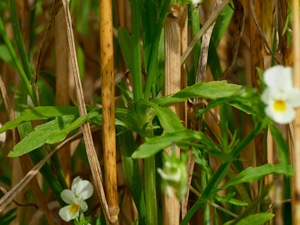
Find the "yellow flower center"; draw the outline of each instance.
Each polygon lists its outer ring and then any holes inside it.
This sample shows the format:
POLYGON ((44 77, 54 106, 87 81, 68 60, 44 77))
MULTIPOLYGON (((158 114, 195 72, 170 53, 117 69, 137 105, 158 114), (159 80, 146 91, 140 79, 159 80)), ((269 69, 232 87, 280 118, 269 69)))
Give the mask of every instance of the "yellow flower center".
POLYGON ((280 111, 283 112, 286 108, 286 106, 285 101, 281 100, 276 100, 274 104, 274 108, 276 111, 280 111))
POLYGON ((71 203, 70 211, 72 214, 76 214, 79 210, 80 206, 78 204, 74 203, 72 205, 71 203))

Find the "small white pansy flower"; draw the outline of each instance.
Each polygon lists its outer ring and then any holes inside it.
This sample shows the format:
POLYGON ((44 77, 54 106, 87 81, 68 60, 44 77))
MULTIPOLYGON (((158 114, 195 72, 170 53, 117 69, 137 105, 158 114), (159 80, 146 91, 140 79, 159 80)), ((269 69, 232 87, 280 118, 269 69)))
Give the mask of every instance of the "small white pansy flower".
POLYGON ((267 86, 261 96, 262 101, 267 105, 265 109, 265 113, 272 119, 276 122, 282 124, 286 124, 294 120, 296 114, 294 108, 300 106, 300 90, 293 88, 292 75, 292 67, 284 67, 279 65, 271 68, 267 70, 264 74, 264 81, 267 86))
POLYGON ((59 210, 59 214, 62 219, 67 222, 68 222, 74 219, 79 216, 79 213, 81 209, 84 213, 88 208, 87 202, 83 201, 91 197, 93 193, 93 188, 92 184, 88 181, 87 180, 83 180, 79 177, 77 177, 73 180, 72 184, 71 189, 72 190, 66 189, 61 192, 61 197, 68 205, 59 210))

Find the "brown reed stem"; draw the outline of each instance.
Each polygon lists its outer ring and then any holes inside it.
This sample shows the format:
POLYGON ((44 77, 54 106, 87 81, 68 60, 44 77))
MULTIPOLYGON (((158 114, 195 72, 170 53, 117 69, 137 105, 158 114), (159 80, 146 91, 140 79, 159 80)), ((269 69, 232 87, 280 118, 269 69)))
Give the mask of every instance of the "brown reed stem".
MULTIPOLYGON (((114 219, 111 222, 110 214, 109 212, 104 190, 103 185, 102 173, 100 165, 95 149, 90 129, 90 126, 88 122, 84 122, 82 126, 83 133, 86 150, 93 178, 95 182, 95 188, 99 197, 100 203, 103 210, 106 221, 109 224, 115 222, 114 219)), ((67 27, 67 32, 69 47, 71 58, 72 72, 73 72, 76 90, 76 92, 80 116, 87 115, 82 87, 79 71, 76 52, 75 44, 72 27, 72 23, 69 9, 69 5, 67 0, 62 0, 65 16, 67 27)))
POLYGON ((101 70, 102 82, 101 86, 102 104, 103 128, 102 132, 104 157, 105 178, 106 184, 106 193, 110 215, 116 222, 118 219, 119 211, 117 185, 116 162, 116 148, 115 125, 115 103, 114 99, 115 95, 114 84, 114 64, 113 33, 112 2, 110 1, 100 0, 100 37, 101 59, 101 70))
MULTIPOLYGON (((300 224, 300 108, 296 108, 296 117, 294 121, 294 153, 293 158, 295 163, 294 166, 295 173, 294 180, 294 187, 295 187, 293 195, 295 196, 292 199, 294 208, 292 209, 293 215, 293 225, 300 224)), ((299 31, 300 33, 299 22, 300 19, 299 14, 299 0, 292 0, 293 22, 293 57, 294 59, 293 72, 295 88, 300 88, 300 36, 299 31)))
MULTIPOLYGON (((257 0, 253 2, 254 10, 253 12, 257 18, 255 22, 252 15, 250 17, 250 43, 251 65, 251 70, 252 86, 258 88, 258 82, 260 79, 255 67, 259 67, 264 72, 264 42, 258 29, 256 23, 256 21, 261 28, 263 24, 262 0, 257 0)), ((264 140, 264 134, 260 134, 255 137, 256 164, 258 166, 262 165, 263 158, 264 140)), ((254 193, 253 199, 255 200, 257 197, 258 189, 253 191, 253 195, 254 193)), ((253 186, 257 188, 257 185, 253 186)))

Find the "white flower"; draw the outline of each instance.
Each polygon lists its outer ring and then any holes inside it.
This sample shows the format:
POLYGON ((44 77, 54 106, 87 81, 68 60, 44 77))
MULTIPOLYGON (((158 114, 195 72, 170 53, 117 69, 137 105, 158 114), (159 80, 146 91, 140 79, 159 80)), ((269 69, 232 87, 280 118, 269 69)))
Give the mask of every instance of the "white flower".
POLYGON ((272 119, 276 122, 282 124, 286 124, 294 120, 296 114, 294 108, 300 106, 300 90, 293 88, 292 75, 292 67, 284 67, 279 65, 271 68, 267 70, 264 74, 264 81, 267 87, 264 91, 261 96, 262 101, 267 105, 265 109, 265 113, 272 119))
POLYGON ((67 222, 68 222, 74 219, 79 216, 79 212, 81 209, 84 213, 87 209, 88 207, 87 202, 83 201, 91 197, 93 193, 93 188, 92 184, 88 181, 87 180, 83 180, 79 177, 77 177, 73 180, 72 184, 71 189, 72 190, 66 189, 61 192, 61 197, 68 205, 59 210, 59 214, 62 219, 67 222))

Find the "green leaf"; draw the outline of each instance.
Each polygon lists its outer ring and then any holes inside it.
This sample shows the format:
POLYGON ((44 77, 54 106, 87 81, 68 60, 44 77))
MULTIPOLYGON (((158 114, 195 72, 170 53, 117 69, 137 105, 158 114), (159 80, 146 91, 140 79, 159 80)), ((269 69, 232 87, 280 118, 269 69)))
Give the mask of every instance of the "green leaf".
POLYGON ((101 112, 101 110, 95 110, 95 109, 93 110, 87 114, 77 119, 71 124, 60 131, 53 134, 46 140, 46 143, 51 144, 57 143, 63 141, 70 132, 76 129, 80 126, 86 121, 94 117, 99 115, 99 112, 101 112))
POLYGON ((206 98, 213 99, 229 97, 230 96, 241 90, 243 87, 239 85, 231 84, 227 84, 227 82, 225 81, 212 81, 214 82, 200 83, 202 82, 197 83, 190 87, 178 92, 177 93, 173 95, 173 97, 182 98, 197 98, 195 97, 202 98, 206 98))
POLYGON ((208 163, 202 155, 200 150, 193 147, 192 148, 192 152, 195 157, 195 162, 199 165, 200 165, 201 170, 202 170, 206 171, 207 175, 207 177, 209 180, 212 175, 212 173, 209 165, 208 164, 208 163))
POLYGON ((120 144, 122 152, 122 160, 124 173, 126 181, 138 211, 139 215, 139 224, 146 225, 146 207, 144 197, 143 185, 141 176, 140 171, 139 163, 137 159, 132 159, 131 156, 135 149, 135 143, 132 131, 124 131, 124 129, 118 129, 118 132, 122 132, 119 137, 120 137, 120 144))
POLYGON ((194 131, 190 130, 183 130, 171 133, 166 133, 162 135, 157 137, 149 138, 147 142, 143 144, 132 154, 132 158, 147 158, 154 155, 165 148, 172 146, 173 142, 186 141, 199 141, 207 144, 207 146, 212 145, 209 147, 214 148, 214 145, 215 146, 211 140, 201 132, 194 131))
POLYGON ((22 141, 17 144, 14 148, 8 155, 10 157, 17 157, 23 155, 36 149, 42 146, 46 143, 46 141, 52 134, 60 131, 66 127, 70 126, 78 117, 79 116, 72 115, 68 115, 70 116, 65 116, 59 117, 45 124, 36 127, 34 131, 28 134, 22 141))
POLYGON ((294 170, 292 166, 279 164, 273 165, 269 164, 265 164, 265 165, 259 167, 255 167, 255 168, 250 167, 244 170, 232 179, 228 181, 225 185, 224 185, 215 191, 217 192, 226 189, 231 186, 234 185, 241 183, 250 182, 255 181, 260 179, 264 176, 271 174, 283 174, 289 176, 294 176, 294 170))
MULTIPOLYGON (((256 213, 258 214, 250 215, 248 216, 243 219, 236 224, 237 225, 261 225, 268 221, 275 216, 273 215, 275 214, 267 213, 256 213)), ((234 221, 230 221, 224 224, 225 225, 229 225, 234 221)))
POLYGON ((9 65, 11 69, 14 69, 14 65, 13 60, 9 52, 7 47, 5 46, 7 45, 1 44, 0 45, 0 59, 2 60, 9 65))
POLYGON ((288 146, 284 139, 282 134, 278 128, 274 125, 270 123, 268 126, 274 139, 277 144, 277 150, 279 153, 279 160, 282 164, 287 165, 289 165, 289 159, 288 146))
POLYGON ((221 196, 217 195, 213 196, 219 201, 222 202, 226 202, 230 203, 234 205, 241 206, 248 206, 248 203, 232 198, 235 194, 236 193, 231 193, 226 196, 221 196))
POLYGON ((7 122, 1 127, 0 132, 1 133, 7 130, 12 129, 13 129, 21 124, 25 122, 42 119, 46 119, 67 115, 79 115, 79 112, 77 107, 76 107, 64 105, 59 107, 49 106, 41 107, 37 107, 33 109, 27 109, 23 111, 23 112, 16 120, 7 122))

